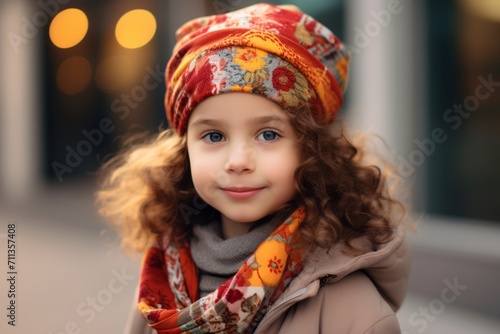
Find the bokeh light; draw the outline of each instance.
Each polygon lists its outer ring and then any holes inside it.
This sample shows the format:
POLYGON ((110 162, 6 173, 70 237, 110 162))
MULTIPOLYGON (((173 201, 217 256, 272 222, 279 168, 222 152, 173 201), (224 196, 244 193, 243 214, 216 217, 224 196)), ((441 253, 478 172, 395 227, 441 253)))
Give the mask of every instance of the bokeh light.
POLYGON ((469 0, 465 3, 477 14, 490 20, 495 21, 500 21, 500 2, 497 0, 469 0))
POLYGON ((79 56, 75 56, 68 59, 61 64, 57 72, 56 79, 58 88, 64 93, 68 95, 74 95, 83 91, 89 83, 92 75, 92 71, 90 63, 86 58, 79 56))
POLYGON ((71 48, 81 42, 87 33, 89 25, 86 14, 82 10, 74 8, 69 8, 58 13, 51 22, 49 30, 49 35, 51 40, 54 45, 60 48, 71 48))
POLYGON ((103 60, 97 67, 95 80, 100 89, 109 92, 117 91, 132 83, 134 76, 134 67, 131 58, 123 55, 113 55, 103 60))
POLYGON ((156 31, 156 20, 152 13, 143 9, 137 9, 125 13, 119 20, 116 25, 115 34, 118 43, 125 48, 133 49, 141 47, 147 44, 153 37, 156 31))

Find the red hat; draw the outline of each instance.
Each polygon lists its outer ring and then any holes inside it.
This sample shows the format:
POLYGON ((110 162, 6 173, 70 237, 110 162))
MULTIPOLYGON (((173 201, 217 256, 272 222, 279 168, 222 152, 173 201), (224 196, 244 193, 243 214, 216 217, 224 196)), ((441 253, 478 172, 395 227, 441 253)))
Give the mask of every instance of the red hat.
POLYGON ((177 32, 177 41, 172 57, 167 65, 166 76, 167 91, 165 99, 165 107, 170 126, 182 136, 185 132, 190 114, 201 101, 213 95, 235 91, 259 94, 276 102, 283 108, 292 108, 307 105, 320 122, 331 123, 339 111, 342 104, 342 96, 347 83, 347 71, 350 55, 341 42, 331 31, 311 17, 301 12, 294 6, 276 6, 268 4, 258 4, 233 12, 194 19, 179 28, 177 32))

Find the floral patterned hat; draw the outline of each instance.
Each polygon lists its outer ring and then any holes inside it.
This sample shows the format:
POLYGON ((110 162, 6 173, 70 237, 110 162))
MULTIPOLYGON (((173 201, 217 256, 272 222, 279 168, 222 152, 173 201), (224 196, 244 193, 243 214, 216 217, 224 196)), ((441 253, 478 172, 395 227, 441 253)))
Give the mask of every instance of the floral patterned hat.
POLYGON ((341 42, 331 31, 311 17, 303 13, 296 6, 276 6, 268 4, 257 4, 228 14, 216 15, 191 20, 179 28, 176 34, 177 42, 172 57, 167 65, 166 76, 167 90, 165 100, 166 113, 171 127, 181 135, 185 133, 190 114, 201 101, 213 95, 229 92, 246 92, 259 94, 276 102, 283 108, 293 108, 307 105, 320 122, 330 124, 338 113, 342 104, 342 95, 346 88, 348 66, 350 55, 341 42))

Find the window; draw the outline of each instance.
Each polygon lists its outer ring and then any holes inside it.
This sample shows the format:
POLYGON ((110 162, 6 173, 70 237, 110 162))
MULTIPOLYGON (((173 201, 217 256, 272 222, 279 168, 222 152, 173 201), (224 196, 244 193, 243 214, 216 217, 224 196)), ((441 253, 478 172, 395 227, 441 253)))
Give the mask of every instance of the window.
POLYGON ((429 103, 427 112, 429 129, 442 128, 446 134, 446 140, 442 143, 436 143, 435 152, 429 156, 427 208, 432 213, 500 221, 500 42, 500 5, 499 1, 475 0, 454 1, 448 0, 437 2, 427 1, 429 70, 428 75, 428 89, 429 103))

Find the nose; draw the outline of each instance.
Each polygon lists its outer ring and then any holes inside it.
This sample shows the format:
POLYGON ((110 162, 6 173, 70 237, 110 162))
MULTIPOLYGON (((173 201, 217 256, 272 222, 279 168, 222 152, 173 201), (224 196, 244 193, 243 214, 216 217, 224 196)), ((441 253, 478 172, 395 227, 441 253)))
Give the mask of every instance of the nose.
POLYGON ((245 143, 240 143, 233 145, 231 145, 226 162, 225 167, 226 172, 239 174, 253 172, 255 168, 255 156, 256 152, 249 144, 245 143))

